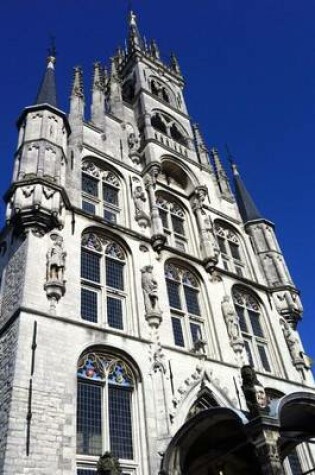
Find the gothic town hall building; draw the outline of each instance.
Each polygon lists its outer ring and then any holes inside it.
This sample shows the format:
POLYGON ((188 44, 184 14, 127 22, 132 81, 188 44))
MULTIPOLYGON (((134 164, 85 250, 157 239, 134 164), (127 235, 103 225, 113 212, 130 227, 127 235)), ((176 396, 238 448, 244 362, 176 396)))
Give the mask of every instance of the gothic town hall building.
POLYGON ((314 473, 315 389, 308 356, 304 353, 297 330, 303 307, 279 246, 273 223, 261 215, 233 164, 234 185, 230 183, 216 148, 208 151, 198 127, 190 121, 183 93, 184 81, 177 58, 172 54, 169 64, 162 61, 156 42, 146 43, 139 32, 136 16, 131 12, 129 18, 127 48, 116 52, 108 70, 99 63, 94 64, 91 111, 86 114, 82 70, 75 67, 69 114, 59 108, 56 98, 55 54, 52 49, 35 103, 22 111, 17 123, 19 134, 14 161, 12 182, 6 194, 6 222, 0 237, 1 293, 0 342, 0 473, 4 475, 197 475, 300 474, 314 473))

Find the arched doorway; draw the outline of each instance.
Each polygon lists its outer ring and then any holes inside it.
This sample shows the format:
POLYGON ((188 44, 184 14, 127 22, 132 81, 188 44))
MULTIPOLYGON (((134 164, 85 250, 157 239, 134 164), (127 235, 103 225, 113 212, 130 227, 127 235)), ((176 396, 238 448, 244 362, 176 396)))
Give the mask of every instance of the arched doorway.
POLYGON ((248 422, 242 415, 228 408, 214 407, 203 411, 190 418, 177 433, 170 444, 164 456, 162 473, 169 475, 236 475, 246 475, 253 473, 260 475, 254 448, 247 437, 244 427, 244 422, 248 422))

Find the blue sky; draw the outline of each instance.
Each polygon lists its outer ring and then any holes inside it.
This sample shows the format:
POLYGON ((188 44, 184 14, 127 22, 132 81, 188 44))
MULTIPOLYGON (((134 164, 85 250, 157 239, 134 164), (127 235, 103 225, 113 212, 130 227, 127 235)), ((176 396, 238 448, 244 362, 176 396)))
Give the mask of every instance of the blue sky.
MULTIPOLYGON (((314 218, 315 168, 315 30, 314 26, 315 4, 313 0, 249 0, 133 0, 133 7, 138 14, 140 30, 149 39, 155 37, 163 54, 167 55, 172 49, 176 52, 186 79, 186 98, 191 116, 200 126, 209 146, 216 145, 224 155, 224 143, 228 144, 239 165, 242 176, 262 213, 276 224, 278 237, 296 284, 301 289, 305 313, 300 329, 307 352, 315 358, 314 332, 315 284, 314 218)), ((92 64, 95 60, 107 61, 119 44, 123 45, 126 31, 127 0, 12 0, 2 2, 0 9, 0 50, 1 64, 0 87, 0 153, 1 161, 0 192, 4 193, 10 181, 13 156, 17 138, 14 123, 23 107, 33 102, 44 67, 49 35, 55 34, 58 52, 57 75, 60 107, 67 111, 73 65, 81 65, 84 69, 86 93, 90 90, 90 79, 92 64)))

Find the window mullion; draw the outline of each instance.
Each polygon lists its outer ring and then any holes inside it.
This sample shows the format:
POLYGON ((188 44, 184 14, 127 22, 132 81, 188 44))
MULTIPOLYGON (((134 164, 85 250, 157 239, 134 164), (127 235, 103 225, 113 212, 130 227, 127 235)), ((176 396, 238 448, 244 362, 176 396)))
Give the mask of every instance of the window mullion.
POLYGON ((110 451, 110 444, 109 423, 109 417, 108 390, 108 382, 106 378, 103 388, 103 413, 102 430, 103 438, 102 436, 103 453, 107 451, 110 451))

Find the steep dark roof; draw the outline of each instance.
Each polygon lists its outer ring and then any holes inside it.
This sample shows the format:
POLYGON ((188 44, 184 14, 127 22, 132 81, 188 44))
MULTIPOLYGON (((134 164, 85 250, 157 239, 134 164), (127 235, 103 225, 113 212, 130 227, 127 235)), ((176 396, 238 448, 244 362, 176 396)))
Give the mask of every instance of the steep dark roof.
POLYGON ((35 103, 36 105, 45 103, 57 108, 57 101, 56 86, 54 64, 54 58, 49 56, 47 67, 45 71, 43 79, 39 89, 35 103))
POLYGON ((232 168, 233 168, 234 183, 235 191, 236 198, 240 213, 244 223, 255 220, 259 220, 264 219, 262 215, 256 206, 252 198, 244 184, 241 178, 237 169, 236 165, 233 164, 232 168))

